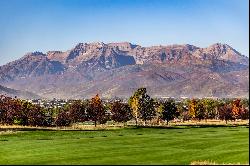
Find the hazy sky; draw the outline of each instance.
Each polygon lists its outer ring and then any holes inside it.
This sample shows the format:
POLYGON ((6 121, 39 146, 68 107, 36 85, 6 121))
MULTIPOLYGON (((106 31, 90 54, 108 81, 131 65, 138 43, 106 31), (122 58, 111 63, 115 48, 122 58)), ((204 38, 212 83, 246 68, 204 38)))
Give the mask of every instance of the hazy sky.
POLYGON ((126 41, 144 46, 156 45, 181 44, 192 44, 201 47, 206 47, 216 42, 225 43, 230 45, 241 53, 248 56, 249 48, 249 1, 247 0, 0 0, 0 65, 19 58, 23 56, 26 52, 39 51, 46 52, 50 50, 60 50, 64 51, 73 47, 80 42, 95 42, 99 41, 108 42, 119 42, 126 41))

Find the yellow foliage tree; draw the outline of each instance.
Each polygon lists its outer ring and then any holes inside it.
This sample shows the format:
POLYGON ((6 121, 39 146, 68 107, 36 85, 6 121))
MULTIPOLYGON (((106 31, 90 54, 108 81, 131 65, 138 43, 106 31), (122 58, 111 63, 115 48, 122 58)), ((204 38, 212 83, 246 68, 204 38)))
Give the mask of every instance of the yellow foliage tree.
POLYGON ((161 118, 159 118, 163 115, 162 114, 164 107, 164 105, 162 103, 158 103, 157 107, 156 108, 156 113, 158 126, 160 124, 161 120, 161 118))
POLYGON ((135 119, 136 123, 136 127, 137 126, 138 120, 138 112, 139 104, 139 100, 137 96, 132 96, 130 99, 129 104, 132 110, 132 114, 135 119))
POLYGON ((192 99, 189 104, 188 111, 188 115, 189 113, 190 118, 195 118, 197 107, 197 101, 194 99, 192 99))

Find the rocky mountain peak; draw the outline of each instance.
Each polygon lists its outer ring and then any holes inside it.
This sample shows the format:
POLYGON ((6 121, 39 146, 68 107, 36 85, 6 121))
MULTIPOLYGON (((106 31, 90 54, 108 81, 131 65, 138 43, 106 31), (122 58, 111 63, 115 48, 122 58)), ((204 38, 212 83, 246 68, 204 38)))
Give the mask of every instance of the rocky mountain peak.
POLYGON ((133 49, 139 45, 137 45, 132 44, 129 42, 122 42, 118 43, 108 43, 108 45, 112 47, 116 47, 121 50, 129 50, 133 49))
POLYGON ((101 42, 94 42, 87 44, 87 45, 89 49, 99 49, 107 46, 105 43, 101 42))
POLYGON ((193 51, 198 49, 200 48, 193 45, 187 44, 183 45, 187 48, 189 49, 187 50, 193 51))
POLYGON ((47 54, 47 56, 55 54, 59 54, 63 52, 61 51, 49 51, 45 54, 47 54))
POLYGON ((227 61, 240 63, 245 64, 247 64, 248 60, 249 59, 245 56, 241 54, 230 46, 226 44, 218 43, 216 43, 210 46, 205 48, 201 48, 195 51, 193 55, 203 60, 212 60, 216 59, 219 60, 223 60, 227 61))
POLYGON ((34 51, 36 52, 29 52, 24 55, 27 56, 46 56, 46 54, 43 54, 45 53, 38 51, 34 51))
POLYGON ((221 53, 219 54, 223 53, 227 53, 225 52, 230 51, 232 50, 235 51, 232 47, 226 44, 218 43, 216 43, 212 45, 207 48, 208 51, 211 51, 215 53, 221 53))
POLYGON ((58 61, 62 63, 64 63, 67 56, 67 52, 57 51, 48 51, 47 54, 47 58, 52 61, 58 61))

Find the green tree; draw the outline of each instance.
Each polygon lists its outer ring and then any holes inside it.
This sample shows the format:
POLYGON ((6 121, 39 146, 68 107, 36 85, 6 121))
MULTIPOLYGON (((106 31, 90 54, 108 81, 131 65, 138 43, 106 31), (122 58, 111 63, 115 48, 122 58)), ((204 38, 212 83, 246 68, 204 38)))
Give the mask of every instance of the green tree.
POLYGON ((177 104, 176 105, 177 109, 179 113, 179 118, 182 119, 183 122, 187 120, 189 120, 189 116, 188 107, 187 101, 182 101, 177 104))
POLYGON ((53 117, 54 113, 54 109, 52 108, 44 108, 43 111, 45 115, 45 122, 46 126, 52 126, 54 123, 54 118, 53 117))
POLYGON ((167 126, 169 122, 169 121, 174 119, 175 117, 179 116, 179 113, 175 104, 174 100, 166 100, 168 101, 164 102, 163 106, 162 117, 161 115, 162 120, 166 120, 167 122, 167 126))
POLYGON ((217 109, 216 108, 218 104, 219 103, 215 100, 211 99, 202 99, 203 105, 205 110, 205 114, 204 116, 205 120, 210 119, 215 119, 217 113, 217 109))
POLYGON ((154 105, 154 101, 147 93, 147 92, 146 88, 139 88, 134 94, 134 95, 130 97, 129 102, 128 102, 130 106, 132 109, 132 113, 136 121, 136 126, 137 124, 138 118, 142 119, 144 122, 145 124, 147 120, 151 120, 156 114, 156 112, 154 108, 155 104, 154 105))
POLYGON ((140 118, 143 119, 144 123, 145 124, 147 120, 152 120, 155 116, 156 114, 154 100, 148 95, 146 95, 142 97, 139 101, 140 105, 139 110, 140 114, 140 118))
POLYGON ((205 115, 205 109, 203 104, 201 100, 200 99, 197 103, 197 105, 195 111, 195 117, 199 120, 200 120, 204 119, 205 115))
POLYGON ((156 105, 156 115, 158 126, 160 123, 160 122, 162 114, 164 107, 163 103, 161 102, 156 102, 155 107, 156 105))

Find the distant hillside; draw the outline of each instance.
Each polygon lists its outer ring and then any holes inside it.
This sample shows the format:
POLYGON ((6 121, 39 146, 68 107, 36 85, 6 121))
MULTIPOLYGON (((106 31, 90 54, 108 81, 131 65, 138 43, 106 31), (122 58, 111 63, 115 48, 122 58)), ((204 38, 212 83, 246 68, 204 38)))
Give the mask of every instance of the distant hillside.
POLYGON ((97 93, 104 97, 128 97, 139 87, 146 87, 151 95, 155 97, 232 97, 248 97, 249 91, 249 58, 243 55, 227 44, 216 43, 206 48, 200 48, 189 44, 183 45, 156 46, 144 47, 126 42, 120 43, 100 43, 79 43, 73 48, 65 52, 59 51, 50 51, 46 53, 36 52, 26 54, 21 58, 0 67, 0 83, 9 87, 32 92, 42 97, 55 98, 87 98, 91 97, 97 93))
POLYGON ((28 99, 37 99, 41 98, 41 97, 33 93, 25 91, 10 89, 12 88, 3 87, 5 86, 0 85, 0 93, 1 95, 5 95, 11 97, 15 98, 13 97, 28 99))

